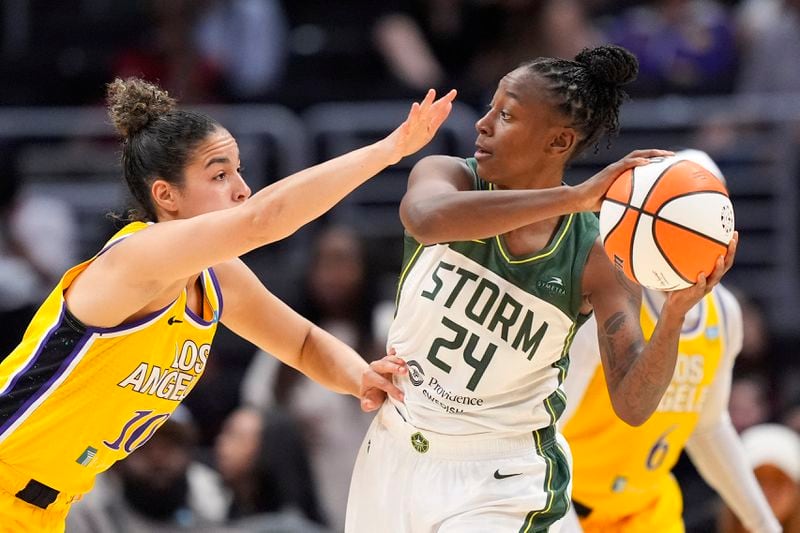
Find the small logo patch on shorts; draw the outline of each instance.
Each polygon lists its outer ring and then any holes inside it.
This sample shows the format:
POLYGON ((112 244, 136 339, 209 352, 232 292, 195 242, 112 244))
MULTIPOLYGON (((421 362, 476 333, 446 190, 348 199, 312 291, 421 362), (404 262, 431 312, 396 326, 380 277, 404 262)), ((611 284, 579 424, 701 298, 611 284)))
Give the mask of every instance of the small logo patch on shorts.
POLYGON ((411 443, 413 447, 417 452, 422 453, 426 453, 429 448, 429 442, 419 431, 411 435, 411 443))

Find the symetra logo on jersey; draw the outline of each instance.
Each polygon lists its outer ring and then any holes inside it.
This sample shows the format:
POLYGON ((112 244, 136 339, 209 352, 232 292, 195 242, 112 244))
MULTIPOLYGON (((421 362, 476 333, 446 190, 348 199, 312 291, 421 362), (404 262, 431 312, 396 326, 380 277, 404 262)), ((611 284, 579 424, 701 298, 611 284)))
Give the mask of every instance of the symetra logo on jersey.
POLYGON ((147 395, 154 395, 159 398, 178 402, 182 401, 191 389, 193 382, 204 370, 210 350, 210 344, 203 344, 198 347, 194 341, 187 339, 180 350, 176 349, 174 359, 169 368, 163 368, 143 361, 123 380, 117 385, 122 388, 129 388, 134 392, 147 395))
POLYGON ((566 290, 562 278, 556 276, 552 276, 546 280, 541 280, 536 283, 537 287, 549 291, 549 292, 564 295, 566 294, 566 290))

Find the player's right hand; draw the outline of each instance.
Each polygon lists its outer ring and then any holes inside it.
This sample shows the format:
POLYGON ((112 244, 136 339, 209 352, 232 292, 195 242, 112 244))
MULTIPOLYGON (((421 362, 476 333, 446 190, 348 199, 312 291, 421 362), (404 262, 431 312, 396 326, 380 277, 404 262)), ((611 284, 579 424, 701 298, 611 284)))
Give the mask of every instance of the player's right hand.
POLYGON ((405 361, 396 355, 396 351, 392 347, 386 356, 381 359, 371 362, 363 372, 360 394, 361 407, 363 411, 368 412, 378 409, 383 403, 387 394, 399 402, 404 402, 403 392, 393 383, 392 375, 407 375, 408 369, 405 361))
POLYGON ((634 150, 621 159, 607 166, 602 170, 582 183, 577 185, 573 188, 579 192, 578 211, 599 212, 604 196, 615 180, 628 169, 650 163, 650 158, 672 156, 675 152, 657 149, 634 150))
POLYGON ((669 292, 665 304, 665 308, 669 308, 675 311, 677 315, 681 313, 684 315, 693 307, 719 283, 723 276, 733 265, 738 244, 739 236, 738 231, 734 231, 725 256, 719 256, 711 273, 707 275, 703 272, 700 273, 695 283, 687 288, 669 292))

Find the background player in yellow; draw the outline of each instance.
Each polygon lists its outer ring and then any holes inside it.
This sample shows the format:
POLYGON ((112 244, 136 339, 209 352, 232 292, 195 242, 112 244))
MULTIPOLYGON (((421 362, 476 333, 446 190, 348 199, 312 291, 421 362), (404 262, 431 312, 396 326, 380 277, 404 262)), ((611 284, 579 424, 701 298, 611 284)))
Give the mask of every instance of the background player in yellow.
MULTIPOLYGON (((727 411, 733 364, 742 344, 742 326, 741 309, 732 294, 719 284, 686 314, 680 336, 677 363, 673 377, 655 413, 641 426, 633 427, 620 420, 614 412, 608 395, 592 318, 576 335, 570 351, 570 369, 565 384, 567 407, 561 420, 563 431, 573 453, 573 502, 564 531, 647 533, 676 533, 684 531, 680 488, 670 472, 684 447, 708 483, 715 488, 751 532, 775 532, 781 530, 756 481, 727 411)), ((641 312, 642 330, 647 338, 652 334, 665 298, 665 293, 644 289, 641 312)), ((705 153, 691 149, 676 155, 698 162, 722 178, 718 168, 705 153)))
POLYGON ((141 210, 138 219, 121 230, 95 257, 67 272, 37 312, 18 347, 0 365, 0 531, 61 531, 70 504, 90 489, 96 475, 143 444, 170 415, 203 373, 218 322, 332 390, 358 396, 366 409, 376 406, 385 391, 402 400, 400 391, 376 372, 353 350, 304 319, 272 295, 238 257, 248 251, 285 237, 326 211, 361 183, 425 145, 448 115, 455 92, 435 101, 431 90, 421 104, 414 104, 406 121, 385 139, 281 180, 253 195, 241 175, 237 142, 226 129, 206 115, 179 110, 164 91, 139 79, 117 80, 109 86, 109 113, 122 138, 122 166, 126 181, 141 210))

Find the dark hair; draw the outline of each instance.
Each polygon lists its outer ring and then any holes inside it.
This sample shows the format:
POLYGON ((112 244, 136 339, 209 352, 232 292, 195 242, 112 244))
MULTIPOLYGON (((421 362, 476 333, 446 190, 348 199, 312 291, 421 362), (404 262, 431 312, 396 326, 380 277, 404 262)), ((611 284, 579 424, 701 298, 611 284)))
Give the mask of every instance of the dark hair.
POLYGON ((132 220, 156 220, 155 207, 150 194, 150 186, 157 177, 178 186, 184 182, 183 170, 194 149, 212 132, 220 126, 216 121, 202 113, 175 110, 176 102, 166 91, 151 83, 137 78, 117 79, 107 85, 107 105, 110 118, 123 139, 121 160, 125 179, 132 195, 140 209, 131 210, 128 218, 132 220))
POLYGON ((632 53, 622 47, 610 45, 590 49, 585 48, 572 60, 549 58, 538 58, 523 65, 539 75, 548 82, 547 88, 557 101, 559 110, 572 120, 572 126, 578 130, 582 137, 578 143, 572 156, 576 156, 588 146, 597 142, 604 132, 610 136, 616 134, 619 128, 619 109, 627 94, 620 87, 636 79, 638 72, 638 61, 632 53))

